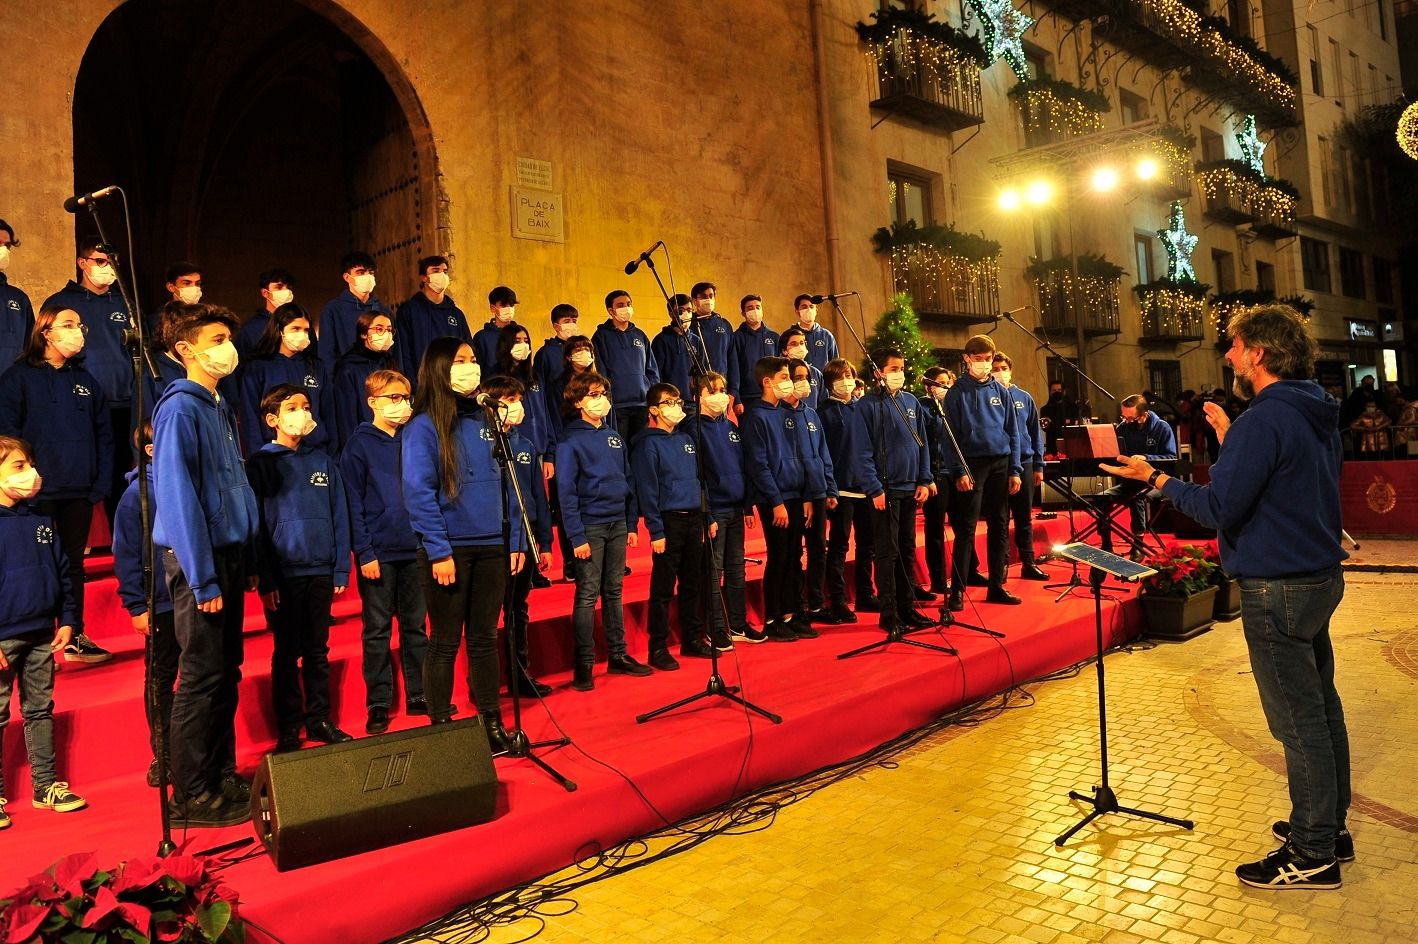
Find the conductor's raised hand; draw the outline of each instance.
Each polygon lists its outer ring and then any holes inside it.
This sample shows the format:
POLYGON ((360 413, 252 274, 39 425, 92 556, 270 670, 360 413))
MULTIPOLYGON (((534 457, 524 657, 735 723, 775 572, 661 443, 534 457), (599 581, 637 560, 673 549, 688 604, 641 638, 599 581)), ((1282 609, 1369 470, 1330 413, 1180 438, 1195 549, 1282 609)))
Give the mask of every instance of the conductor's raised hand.
POLYGON ((1211 401, 1206 401, 1203 405, 1203 410, 1206 418, 1217 434, 1218 443, 1222 442, 1231 424, 1231 420, 1222 405, 1211 401))

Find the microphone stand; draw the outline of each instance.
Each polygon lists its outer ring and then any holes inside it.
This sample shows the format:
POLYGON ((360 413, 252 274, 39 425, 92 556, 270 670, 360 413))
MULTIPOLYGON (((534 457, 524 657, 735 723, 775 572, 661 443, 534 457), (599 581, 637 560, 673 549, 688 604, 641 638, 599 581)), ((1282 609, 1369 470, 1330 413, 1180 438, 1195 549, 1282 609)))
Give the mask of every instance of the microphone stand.
MULTIPOLYGON (((146 449, 138 449, 136 457, 141 532, 142 579, 150 628, 145 638, 145 693, 154 723, 154 751, 157 768, 161 835, 157 851, 158 856, 167 857, 177 850, 172 838, 171 814, 168 804, 169 778, 167 733, 160 708, 161 699, 156 684, 156 635, 159 631, 154 612, 156 594, 151 494, 148 479, 149 460, 146 449)), ((130 298, 122 277, 114 279, 129 313, 129 328, 124 333, 124 344, 130 356, 134 383, 133 410, 136 424, 142 424, 145 386, 144 367, 155 380, 158 375, 146 343, 144 320, 137 305, 136 288, 136 271, 132 256, 131 220, 126 194, 121 188, 115 188, 122 197, 125 225, 128 239, 130 279, 134 282, 134 296, 130 298)), ((94 200, 87 204, 102 245, 110 245, 94 200)))
MULTIPOLYGON (((509 572, 503 596, 504 646, 510 672, 514 674, 509 686, 513 709, 513 726, 507 733, 507 748, 503 757, 528 759, 569 792, 574 792, 578 786, 535 754, 536 749, 567 747, 572 741, 568 736, 532 743, 521 725, 521 688, 514 673, 525 669, 517 659, 521 630, 514 615, 516 575, 509 572)), ((503 543, 511 554, 511 516, 508 495, 509 487, 518 507, 518 512, 529 550, 523 567, 535 567, 540 556, 540 550, 527 513, 525 498, 514 466, 515 458, 511 451, 508 431, 503 428, 498 407, 490 401, 483 405, 486 425, 493 437, 493 452, 503 480, 501 507, 503 543)))

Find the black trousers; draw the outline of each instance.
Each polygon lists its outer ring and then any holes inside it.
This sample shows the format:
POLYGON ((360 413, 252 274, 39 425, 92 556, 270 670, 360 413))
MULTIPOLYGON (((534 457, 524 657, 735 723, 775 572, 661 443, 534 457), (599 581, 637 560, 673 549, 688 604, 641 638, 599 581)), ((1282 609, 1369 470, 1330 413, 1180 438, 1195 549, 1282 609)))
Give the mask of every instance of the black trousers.
MULTIPOLYGON (((1014 525, 1014 542, 1021 563, 1032 563, 1035 559, 1032 534, 1033 506, 1033 483, 1031 475, 1027 471, 1022 480, 1020 491, 1013 495, 1008 496, 1009 513, 1014 525)), ((971 562, 971 569, 968 573, 978 569, 978 557, 972 545, 971 562)))
POLYGON ((156 688, 156 705, 145 690, 144 704, 145 716, 150 730, 150 743, 156 759, 157 753, 157 731, 161 728, 168 754, 171 754, 171 716, 181 654, 174 630, 174 611, 150 615, 148 645, 152 648, 151 669, 148 684, 156 688))
POLYGON ((36 511, 54 519, 57 538, 69 564, 69 574, 75 597, 78 619, 74 629, 77 634, 84 631, 85 586, 84 553, 93 517, 93 504, 85 497, 62 499, 43 499, 36 503, 36 511))
POLYGON ((773 507, 766 505, 759 506, 760 521, 765 537, 767 559, 763 573, 764 613, 765 621, 773 621, 793 616, 801 609, 803 602, 802 544, 804 525, 803 501, 799 499, 789 499, 784 504, 789 522, 783 529, 773 525, 773 507))
POLYGON ((999 587, 1004 584, 1008 559, 1008 523, 1009 519, 1008 488, 1008 456, 966 457, 974 487, 970 492, 959 492, 952 481, 949 512, 954 541, 952 552, 952 587, 963 591, 966 579, 971 570, 977 522, 983 517, 987 524, 988 575, 991 586, 999 587))
POLYGON ((665 551, 653 555, 648 614, 649 652, 668 648, 669 610, 678 583, 678 611, 681 645, 703 638, 705 629, 702 606, 705 595, 705 574, 704 515, 698 511, 672 512, 663 514, 666 544, 665 551))
POLYGON ((276 582, 280 600, 273 613, 272 696, 278 727, 282 732, 328 720, 330 711, 329 676, 329 627, 333 594, 333 575, 323 574, 318 576, 282 577, 276 582))
POLYGON ((836 508, 828 512, 829 528, 826 557, 825 580, 827 604, 833 608, 846 608, 845 564, 849 541, 855 533, 856 555, 855 564, 857 593, 855 598, 859 601, 871 595, 871 566, 873 553, 868 549, 870 529, 867 523, 871 510, 870 499, 841 497, 836 508))
POLYGON ((947 480, 942 480, 938 485, 937 495, 929 496, 923 506, 925 556, 930 587, 933 591, 940 592, 950 585, 947 576, 945 527, 950 496, 953 484, 947 480))
POLYGON ((804 527, 804 541, 806 548, 806 558, 804 604, 808 610, 818 610, 823 608, 826 565, 826 551, 828 516, 825 499, 813 500, 812 506, 813 510, 811 523, 804 527))
MULTIPOLYGON (((111 527, 117 506, 127 486, 126 475, 134 466, 132 442, 134 429, 131 403, 120 406, 110 406, 109 414, 114 450, 112 473, 109 483, 99 483, 99 488, 106 491, 103 503, 111 527)), ((155 404, 148 405, 150 411, 155 404)))
POLYGON ((887 629, 900 625, 900 617, 914 608, 914 590, 909 568, 915 557, 915 510, 914 491, 886 491, 886 506, 883 511, 872 508, 875 576, 877 585, 882 627, 887 629))
POLYGON ((422 548, 417 554, 430 623, 430 633, 424 668, 424 686, 431 722, 447 721, 450 717, 454 665, 460 641, 466 646, 471 686, 479 714, 499 718, 500 665, 498 659, 496 629, 508 572, 508 552, 502 546, 454 547, 455 580, 447 586, 439 585, 432 575, 432 565, 422 548))
POLYGON ((213 561, 223 604, 220 613, 201 612, 173 551, 163 550, 162 560, 174 609, 174 632, 181 651, 177 689, 172 702, 170 756, 175 796, 195 797, 219 787, 224 775, 235 772, 235 717, 244 651, 243 635, 245 567, 242 547, 214 548, 213 561))

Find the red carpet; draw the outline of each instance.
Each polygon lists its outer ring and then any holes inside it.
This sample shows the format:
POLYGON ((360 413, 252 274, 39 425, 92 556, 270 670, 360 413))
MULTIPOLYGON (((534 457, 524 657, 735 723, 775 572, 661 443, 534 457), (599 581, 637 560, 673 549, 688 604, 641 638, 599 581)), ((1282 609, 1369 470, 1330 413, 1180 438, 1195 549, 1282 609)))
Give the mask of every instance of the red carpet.
MULTIPOLYGON (((534 740, 556 736, 549 709, 575 744, 543 756, 581 787, 568 795, 527 761, 498 761, 500 797, 496 819, 479 827, 282 874, 264 857, 228 869, 227 880, 241 893, 244 913, 289 942, 382 941, 480 896, 567 865, 591 846, 605 847, 660 826, 660 819, 607 764, 628 775, 669 821, 718 804, 750 789, 850 757, 958 706, 1086 658, 1094 652, 1093 605, 1085 590, 1058 603, 1040 585, 1014 580, 1010 587, 1026 598, 1023 607, 972 605, 960 617, 1006 633, 1004 644, 967 630, 949 629, 941 635, 960 651, 958 658, 903 646, 842 662, 836 654, 881 638, 871 616, 856 626, 824 628, 822 638, 790 644, 743 644, 721 662, 724 676, 750 699, 785 718, 777 727, 722 700, 707 701, 641 726, 633 716, 704 688, 708 661, 684 659, 682 671, 645 678, 607 677, 599 666, 594 694, 572 692, 565 673, 548 678, 558 689, 546 702, 529 706, 523 719, 534 740)), ((15 825, 3 837, 6 853, 0 865, 0 895, 66 852, 96 850, 103 864, 154 852, 158 828, 154 793, 141 782, 150 758, 141 708, 141 648, 113 599, 112 579, 97 561, 89 590, 91 634, 120 654, 112 663, 93 667, 64 666, 56 689, 56 739, 61 772, 92 804, 82 813, 56 814, 32 809, 18 710, 4 736, 6 781, 15 825)), ((255 597, 249 597, 246 662, 238 727, 242 771, 248 773, 274 741, 268 705, 270 644, 255 597)), ((342 622, 332 629, 332 683, 338 723, 353 734, 363 732, 363 686, 360 679, 358 602, 352 593, 336 605, 342 622)), ((533 593, 533 651, 540 668, 569 662, 569 584, 533 593)), ((633 552, 625 600, 631 653, 644 656, 644 605, 650 570, 647 551, 633 552)), ((1110 644, 1135 635, 1141 624, 1129 589, 1110 585, 1104 607, 1105 637, 1110 644)), ((252 834, 250 826, 191 833, 193 851, 252 834)), ((1036 528, 1039 545, 1065 535, 1062 519, 1036 528)), ((761 538, 752 534, 749 555, 761 548, 761 538)), ((395 730, 417 722, 399 715, 395 730)), ((1063 580, 1069 568, 1052 565, 1063 580)))

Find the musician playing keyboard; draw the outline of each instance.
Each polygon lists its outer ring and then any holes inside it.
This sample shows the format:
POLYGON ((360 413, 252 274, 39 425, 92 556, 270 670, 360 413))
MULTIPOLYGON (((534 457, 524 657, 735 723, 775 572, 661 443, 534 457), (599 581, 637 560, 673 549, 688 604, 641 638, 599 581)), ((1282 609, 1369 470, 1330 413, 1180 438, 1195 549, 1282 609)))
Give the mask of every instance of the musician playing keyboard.
MULTIPOLYGON (((1177 458, 1175 435, 1170 425, 1151 411, 1147 400, 1142 394, 1133 394, 1123 400, 1121 406, 1121 421, 1116 425, 1121 454, 1145 457, 1149 461, 1177 458)), ((1126 503, 1129 507, 1132 534, 1130 556, 1139 560, 1143 553, 1143 537, 1145 533, 1147 501, 1160 497, 1161 493, 1144 482, 1123 480, 1094 497, 1094 504, 1100 509, 1099 528, 1101 548, 1112 552, 1112 510, 1116 505, 1126 503)))

